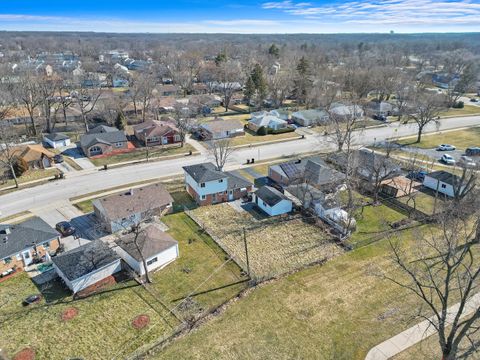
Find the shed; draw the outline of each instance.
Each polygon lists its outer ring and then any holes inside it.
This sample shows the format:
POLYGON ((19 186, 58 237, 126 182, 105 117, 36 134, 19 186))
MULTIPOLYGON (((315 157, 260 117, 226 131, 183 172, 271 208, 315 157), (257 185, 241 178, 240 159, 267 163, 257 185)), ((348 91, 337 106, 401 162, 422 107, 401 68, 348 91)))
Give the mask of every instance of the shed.
POLYGON ((434 191, 451 197, 455 197, 455 191, 460 194, 463 190, 464 186, 463 185, 462 189, 458 189, 461 182, 460 178, 456 175, 450 173, 446 171, 441 170, 430 173, 425 176, 423 183, 424 186, 434 191))
POLYGON ((62 133, 52 133, 50 134, 45 134, 43 137, 44 142, 50 146, 50 147, 55 149, 57 148, 69 146, 71 143, 70 138, 66 135, 62 133))
POLYGON ((263 186, 254 193, 254 198, 253 200, 257 206, 270 216, 275 216, 284 214, 288 213, 292 211, 292 201, 285 195, 276 189, 272 187, 268 186, 263 186))

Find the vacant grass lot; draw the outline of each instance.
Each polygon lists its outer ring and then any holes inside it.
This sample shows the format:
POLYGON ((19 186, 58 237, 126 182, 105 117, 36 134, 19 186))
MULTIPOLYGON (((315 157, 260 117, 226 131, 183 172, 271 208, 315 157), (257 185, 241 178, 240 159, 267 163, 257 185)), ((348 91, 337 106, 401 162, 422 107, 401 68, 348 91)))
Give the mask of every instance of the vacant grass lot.
MULTIPOLYGON (((223 315, 214 319, 186 337, 180 339, 152 358, 161 359, 326 359, 363 360, 370 348, 413 325, 411 318, 416 312, 418 304, 417 299, 405 290, 376 276, 378 268, 393 275, 390 260, 390 247, 386 239, 335 258, 320 266, 315 266, 260 287, 227 309, 223 315)), ((401 233, 403 245, 413 247, 419 234, 409 230, 401 233)))
POLYGON ((53 302, 47 306, 43 299, 40 304, 27 308, 22 307, 21 302, 26 296, 39 292, 24 272, 0 284, 0 322, 1 326, 0 339, 0 347, 11 357, 24 348, 30 347, 36 350, 37 359, 65 359, 72 358, 97 359, 124 358, 142 345, 149 344, 169 335, 183 320, 197 317, 221 304, 237 294, 245 286, 238 267, 232 262, 225 263, 225 255, 211 239, 197 227, 184 213, 166 216, 163 221, 171 228, 170 233, 179 241, 180 257, 173 263, 153 275, 153 282, 147 290, 133 282, 112 287, 110 291, 81 300, 74 300, 64 292, 57 290, 49 295, 53 302), (130 323, 136 316, 143 314, 150 316, 150 325, 142 330, 135 330, 130 323), (61 315, 68 307, 76 307, 79 312, 77 317, 69 321, 61 321, 61 315), (178 318, 167 310, 172 310, 178 318), (189 301, 183 300, 190 295, 189 301))
MULTIPOLYGON (((146 161, 147 153, 146 148, 139 148, 131 152, 115 155, 92 159, 91 158, 91 162, 96 166, 111 165, 124 162, 133 161, 146 161)), ((184 154, 195 151, 195 149, 189 144, 184 144, 184 146, 162 148, 160 147, 153 147, 149 149, 149 158, 152 160, 166 156, 184 154)))
POLYGON ((341 254, 342 250, 334 244, 330 237, 318 227, 308 224, 297 218, 292 220, 278 219, 271 219, 257 220, 248 212, 239 212, 227 203, 218 205, 196 208, 192 213, 215 238, 228 253, 246 269, 246 260, 243 236, 243 228, 245 228, 248 246, 250 269, 256 278, 269 278, 280 275, 318 261, 326 260, 341 254))
POLYGON ((411 144, 421 148, 434 148, 441 144, 447 143, 454 145, 459 149, 463 150, 470 146, 480 146, 480 127, 473 128, 461 130, 449 131, 439 133, 429 134, 423 135, 420 143, 413 143, 416 141, 416 137, 410 137, 397 141, 401 144, 411 144))

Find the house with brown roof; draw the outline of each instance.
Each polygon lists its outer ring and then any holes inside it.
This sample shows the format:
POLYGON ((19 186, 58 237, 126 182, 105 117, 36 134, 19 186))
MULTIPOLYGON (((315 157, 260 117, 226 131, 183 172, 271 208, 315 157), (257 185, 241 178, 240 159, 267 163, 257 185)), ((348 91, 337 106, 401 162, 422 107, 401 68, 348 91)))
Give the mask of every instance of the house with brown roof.
POLYGON ((156 216, 162 216, 172 211, 173 199, 163 185, 157 183, 150 185, 129 190, 125 192, 118 193, 94 200, 92 203, 96 217, 102 224, 105 229, 112 233, 127 230, 133 226, 137 225, 144 220, 156 216))
POLYGON ((134 135, 138 140, 146 146, 150 146, 163 145, 173 144, 181 142, 181 136, 179 132, 174 125, 163 121, 151 120, 133 126, 134 135))
POLYGON ((151 224, 137 233, 130 233, 121 237, 115 241, 117 246, 114 249, 119 256, 138 274, 141 276, 145 274, 145 268, 143 260, 145 260, 147 272, 150 272, 164 267, 178 258, 179 254, 178 242, 168 234, 163 231, 155 224, 151 224))
POLYGON ((228 138, 245 135, 244 127, 243 123, 239 120, 235 119, 231 119, 215 118, 214 120, 206 122, 200 125, 200 130, 201 138, 205 140, 215 140, 224 138, 228 138))
POLYGON ((55 154, 45 149, 42 145, 36 144, 34 145, 27 145, 20 153, 19 158, 25 161, 29 169, 45 169, 51 167, 53 163, 53 158, 55 154))

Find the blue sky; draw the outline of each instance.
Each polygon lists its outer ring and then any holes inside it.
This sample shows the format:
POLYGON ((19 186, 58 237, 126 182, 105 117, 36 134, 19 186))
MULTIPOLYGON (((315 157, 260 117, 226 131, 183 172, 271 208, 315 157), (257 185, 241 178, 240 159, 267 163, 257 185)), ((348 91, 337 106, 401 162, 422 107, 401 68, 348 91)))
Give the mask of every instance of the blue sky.
POLYGON ((279 0, 281 1, 223 0, 210 1, 190 0, 151 1, 141 0, 126 1, 120 0, 80 0, 74 1, 0 0, 0 30, 88 31, 109 32, 149 32, 153 33, 176 32, 189 32, 268 33, 322 33, 387 32, 391 30, 398 32, 449 32, 480 31, 480 0, 388 0, 366 1, 359 0, 339 1, 279 0))

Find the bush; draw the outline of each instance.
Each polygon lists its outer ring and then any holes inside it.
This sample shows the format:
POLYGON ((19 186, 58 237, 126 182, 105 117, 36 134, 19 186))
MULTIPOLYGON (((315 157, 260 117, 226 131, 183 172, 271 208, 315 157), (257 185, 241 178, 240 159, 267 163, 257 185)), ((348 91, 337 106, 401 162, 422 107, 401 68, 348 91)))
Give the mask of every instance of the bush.
POLYGON ((14 167, 15 175, 18 177, 22 176, 28 169, 28 165, 26 161, 22 158, 17 158, 15 162, 14 167))
POLYGON ((268 130, 265 126, 261 126, 257 131, 257 135, 264 136, 268 134, 268 130))
POLYGON ((461 109, 464 108, 464 103, 463 101, 459 101, 455 103, 454 103, 452 107, 457 109, 461 109))
POLYGON ((292 127, 288 127, 279 129, 276 130, 270 129, 269 133, 270 132, 272 134, 279 134, 284 133, 293 132, 296 130, 292 127))

